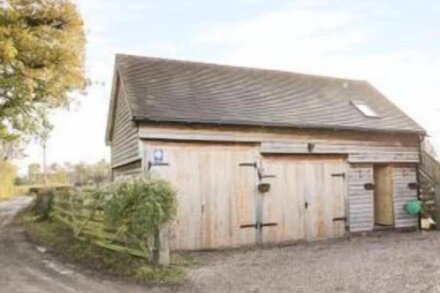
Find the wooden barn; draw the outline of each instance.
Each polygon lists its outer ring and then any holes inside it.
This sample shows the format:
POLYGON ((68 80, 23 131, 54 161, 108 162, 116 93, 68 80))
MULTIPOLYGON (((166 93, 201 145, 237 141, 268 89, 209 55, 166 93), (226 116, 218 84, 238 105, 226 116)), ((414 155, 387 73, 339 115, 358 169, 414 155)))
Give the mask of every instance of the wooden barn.
POLYGON ((286 72, 124 55, 117 55, 116 59, 106 138, 107 144, 111 146, 111 160, 114 180, 150 173, 170 180, 177 190, 179 203, 178 216, 170 230, 170 247, 175 250, 204 249, 289 241, 339 237, 348 232, 372 231, 379 228, 418 228, 418 216, 408 215, 404 209, 405 202, 418 198, 418 179, 419 148, 426 131, 367 82, 286 72))

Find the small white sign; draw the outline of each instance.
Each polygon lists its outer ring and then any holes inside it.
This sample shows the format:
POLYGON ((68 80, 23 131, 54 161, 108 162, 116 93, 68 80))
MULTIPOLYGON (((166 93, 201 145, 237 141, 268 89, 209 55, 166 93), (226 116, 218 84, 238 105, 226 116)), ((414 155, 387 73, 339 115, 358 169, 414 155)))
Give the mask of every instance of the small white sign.
POLYGON ((164 161, 164 151, 161 149, 155 149, 153 153, 153 159, 155 163, 159 163, 164 161))

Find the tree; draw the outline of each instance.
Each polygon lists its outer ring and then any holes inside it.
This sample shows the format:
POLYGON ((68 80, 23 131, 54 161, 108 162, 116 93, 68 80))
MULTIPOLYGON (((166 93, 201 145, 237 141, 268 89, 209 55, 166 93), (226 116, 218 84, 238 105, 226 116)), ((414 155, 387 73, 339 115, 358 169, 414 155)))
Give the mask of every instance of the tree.
POLYGON ((41 176, 40 169, 40 164, 36 163, 33 163, 28 166, 28 179, 31 184, 33 184, 38 183, 41 176))
POLYGON ((84 73, 84 58, 85 38, 83 22, 74 3, 70 0, 3 0, 0 7, 0 141, 6 141, 19 140, 28 135, 37 135, 49 127, 48 114, 51 109, 68 106, 70 101, 69 92, 84 89, 86 84, 84 73))
POLYGON ((13 165, 5 161, 0 161, 0 198, 5 197, 13 196, 15 187, 14 186, 16 174, 16 167, 13 165))
POLYGON ((109 181, 111 176, 111 171, 110 164, 103 159, 98 162, 97 163, 90 166, 91 170, 91 178, 94 183, 99 187, 99 186, 102 182, 109 181))

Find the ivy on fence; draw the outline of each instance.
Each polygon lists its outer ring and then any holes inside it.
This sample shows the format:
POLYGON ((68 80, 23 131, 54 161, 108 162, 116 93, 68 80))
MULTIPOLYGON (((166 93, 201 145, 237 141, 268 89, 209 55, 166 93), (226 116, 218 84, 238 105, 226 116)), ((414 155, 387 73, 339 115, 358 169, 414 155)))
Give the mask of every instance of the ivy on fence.
POLYGON ((51 216, 71 227, 76 238, 87 241, 104 248, 120 252, 125 252, 142 258, 149 259, 156 265, 160 263, 159 251, 161 250, 160 232, 161 228, 173 219, 177 210, 177 202, 176 193, 168 182, 162 180, 146 179, 115 184, 104 189, 99 189, 81 192, 73 191, 56 192, 53 197, 51 212, 51 216))

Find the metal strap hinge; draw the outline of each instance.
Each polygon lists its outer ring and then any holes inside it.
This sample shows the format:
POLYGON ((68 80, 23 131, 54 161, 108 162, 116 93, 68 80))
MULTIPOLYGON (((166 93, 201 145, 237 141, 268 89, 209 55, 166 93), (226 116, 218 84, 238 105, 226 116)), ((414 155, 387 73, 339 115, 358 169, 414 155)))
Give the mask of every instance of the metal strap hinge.
POLYGON ((246 162, 242 163, 239 163, 239 166, 242 167, 250 167, 257 168, 257 163, 255 162, 252 163, 246 162))
POLYGON ((255 224, 249 224, 241 225, 240 227, 241 229, 246 228, 254 228, 258 230, 258 229, 262 229, 264 227, 273 226, 277 226, 277 223, 264 223, 258 222, 255 224))
POLYGON ((152 169, 151 168, 151 167, 156 166, 168 166, 169 164, 170 163, 158 162, 153 162, 149 161, 148 164, 148 170, 152 169))
POLYGON ((345 178, 345 173, 334 173, 330 175, 333 177, 341 177, 345 178))

